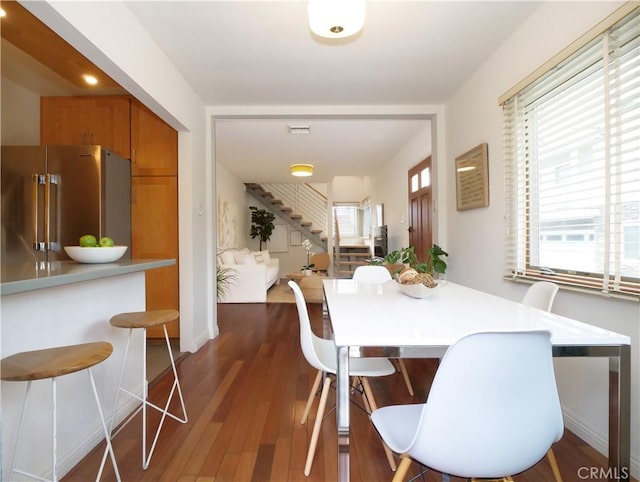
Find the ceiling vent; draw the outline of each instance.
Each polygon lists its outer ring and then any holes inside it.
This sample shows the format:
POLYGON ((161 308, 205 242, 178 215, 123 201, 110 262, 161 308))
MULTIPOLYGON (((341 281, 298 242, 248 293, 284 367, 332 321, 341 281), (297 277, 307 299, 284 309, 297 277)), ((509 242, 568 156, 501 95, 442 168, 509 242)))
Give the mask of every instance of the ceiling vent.
POLYGON ((291 125, 288 126, 289 132, 291 134, 297 135, 302 134, 310 134, 310 126, 306 126, 300 125, 297 126, 291 125))

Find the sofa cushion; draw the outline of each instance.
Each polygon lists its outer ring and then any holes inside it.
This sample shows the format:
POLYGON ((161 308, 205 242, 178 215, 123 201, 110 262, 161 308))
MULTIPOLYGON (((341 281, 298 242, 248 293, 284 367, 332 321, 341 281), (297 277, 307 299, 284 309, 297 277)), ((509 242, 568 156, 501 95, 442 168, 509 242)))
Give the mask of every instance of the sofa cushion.
POLYGON ((227 265, 229 265, 236 264, 235 259, 235 255, 234 257, 235 250, 229 250, 222 252, 220 255, 221 261, 222 259, 222 264, 227 265))
POLYGON ((245 248, 241 250, 235 250, 234 252, 235 264, 247 264, 240 261, 243 260, 245 256, 250 254, 250 251, 246 248, 245 248))
POLYGON ((241 254, 240 256, 236 255, 236 260, 237 264, 242 265, 246 265, 257 264, 257 263, 254 257, 250 254, 241 254))

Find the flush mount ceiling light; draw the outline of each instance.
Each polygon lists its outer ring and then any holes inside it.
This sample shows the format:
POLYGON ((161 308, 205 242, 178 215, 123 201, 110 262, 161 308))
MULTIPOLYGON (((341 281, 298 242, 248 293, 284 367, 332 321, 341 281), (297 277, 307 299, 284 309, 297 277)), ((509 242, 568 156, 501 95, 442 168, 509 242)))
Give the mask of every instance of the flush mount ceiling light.
POLYGON ((292 164, 291 167, 291 175, 299 177, 307 177, 313 175, 313 165, 309 164, 292 164))
POLYGON ((82 76, 85 82, 90 85, 97 85, 98 81, 96 77, 92 75, 88 74, 85 74, 82 76))
POLYGON ((355 34, 361 30, 364 24, 365 16, 365 0, 308 0, 308 8, 309 24, 312 31, 318 35, 327 38, 344 38, 355 34))

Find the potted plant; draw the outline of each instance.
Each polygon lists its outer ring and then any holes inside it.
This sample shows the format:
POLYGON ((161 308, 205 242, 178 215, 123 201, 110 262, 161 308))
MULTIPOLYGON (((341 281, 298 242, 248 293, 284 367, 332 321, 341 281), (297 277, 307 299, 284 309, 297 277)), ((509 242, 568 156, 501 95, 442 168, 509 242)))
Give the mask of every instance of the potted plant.
POLYGON ((262 251, 262 243, 268 242, 272 234, 275 227, 273 222, 275 219, 275 215, 271 212, 265 209, 260 209, 254 206, 250 206, 252 227, 251 225, 250 235, 252 239, 258 237, 260 242, 259 246, 259 250, 262 251))
POLYGON ((440 257, 449 255, 439 246, 435 244, 428 250, 429 260, 425 262, 419 261, 415 253, 415 247, 411 246, 390 252, 383 258, 375 258, 370 263, 374 265, 383 265, 389 270, 392 276, 400 272, 404 267, 409 266, 420 272, 432 274, 444 274, 447 266, 445 261, 440 257))
POLYGON ((310 263, 310 259, 312 244, 309 239, 305 239, 302 243, 302 245, 306 251, 307 261, 305 265, 301 269, 301 270, 305 276, 310 276, 312 273, 312 269, 316 266, 312 263, 310 263))
POLYGON ((444 274, 446 270, 447 266, 446 262, 440 256, 448 256, 448 253, 435 243, 428 252, 430 257, 430 270, 431 274, 444 274))
POLYGON ((218 301, 226 294, 232 284, 236 281, 236 276, 234 268, 227 268, 217 265, 216 268, 216 292, 218 301))

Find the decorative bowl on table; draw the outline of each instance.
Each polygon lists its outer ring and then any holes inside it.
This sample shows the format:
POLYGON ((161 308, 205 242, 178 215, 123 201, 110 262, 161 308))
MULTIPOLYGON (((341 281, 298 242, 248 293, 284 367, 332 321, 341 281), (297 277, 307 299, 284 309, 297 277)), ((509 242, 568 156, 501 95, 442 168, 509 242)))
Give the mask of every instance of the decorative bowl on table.
POLYGON ((127 250, 128 246, 98 247, 65 246, 64 249, 68 256, 72 259, 80 263, 109 263, 114 262, 121 258, 127 250))
POLYGON ((413 284, 403 283, 397 283, 401 291, 408 296, 415 298, 422 299, 428 298, 432 296, 441 290, 444 286, 445 282, 440 280, 437 280, 435 285, 432 289, 420 283, 413 284))

